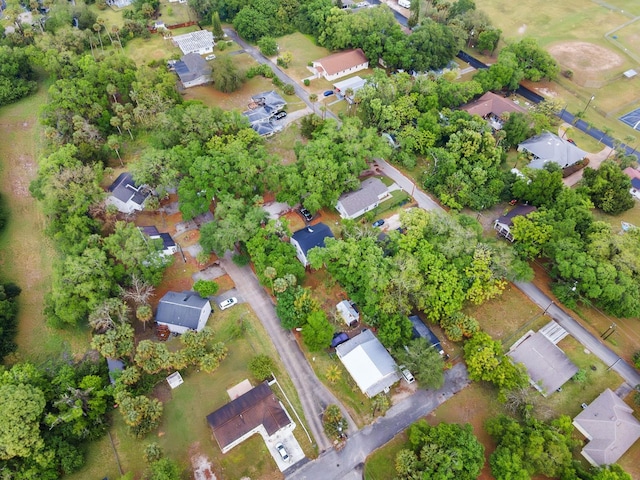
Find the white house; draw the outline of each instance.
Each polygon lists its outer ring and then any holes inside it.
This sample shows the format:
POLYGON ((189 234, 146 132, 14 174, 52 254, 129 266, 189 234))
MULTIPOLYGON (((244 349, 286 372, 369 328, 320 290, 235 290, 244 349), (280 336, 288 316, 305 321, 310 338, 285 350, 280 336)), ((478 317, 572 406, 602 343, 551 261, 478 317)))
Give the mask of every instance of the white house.
POLYGON ((624 168, 624 172, 631 180, 631 187, 630 192, 632 196, 636 199, 640 200, 640 171, 631 167, 624 168))
POLYGON ((198 53, 189 53, 184 56, 174 64, 174 68, 184 88, 188 88, 212 82, 212 69, 204 59, 198 53))
POLYGON ((155 226, 144 226, 140 228, 141 232, 146 235, 153 240, 158 239, 162 240, 163 246, 162 255, 169 256, 175 254, 178 250, 177 245, 169 233, 160 233, 155 226))
POLYGON ((205 326, 212 310, 210 302, 206 299, 201 298, 197 293, 189 291, 183 292, 172 292, 170 291, 162 297, 158 305, 156 316, 156 322, 160 325, 166 325, 171 332, 181 334, 190 330, 201 331, 205 326))
POLYGON ((312 62, 312 67, 315 71, 318 77, 322 76, 328 81, 332 82, 337 79, 368 68, 369 63, 362 49, 358 49, 342 51, 312 62))
POLYGON ((354 219, 377 207, 380 202, 390 198, 387 186, 379 179, 375 177, 370 177, 361 182, 360 189, 341 195, 336 205, 336 209, 343 219, 354 219))
POLYGON ((494 221, 494 230, 496 230, 500 236, 502 236, 513 243, 514 239, 511 229, 513 225, 513 218, 520 216, 526 216, 536 210, 536 207, 529 205, 518 205, 511 210, 506 214, 500 217, 494 221))
POLYGON ((322 249, 325 245, 325 238, 335 238, 329 227, 323 223, 318 223, 304 228, 295 232, 290 238, 290 242, 296 249, 296 254, 301 263, 306 267, 308 263, 307 255, 310 250, 317 247, 322 249))
POLYGON ((172 39, 175 45, 181 50, 184 55, 191 53, 195 53, 201 55, 212 53, 215 45, 214 38, 212 32, 205 30, 200 30, 198 31, 176 36, 172 39))
POLYGON ((343 300, 336 305, 336 310, 338 314, 344 321, 349 327, 354 327, 358 323, 360 316, 358 311, 356 311, 352 304, 348 300, 343 300))
POLYGON ((122 213, 130 214, 134 212, 143 210, 145 202, 150 193, 146 187, 136 185, 130 173, 123 171, 108 188, 109 195, 106 200, 107 205, 113 205, 122 213))
POLYGON ((367 81, 359 76, 355 76, 350 78, 349 78, 333 84, 333 88, 335 92, 338 97, 342 97, 346 99, 348 103, 353 103, 353 97, 357 91, 364 87, 367 81), (348 98, 346 95, 347 90, 352 90, 352 94, 348 98))
POLYGON ((362 392, 370 398, 384 391, 388 391, 391 386, 400 380, 400 375, 396 363, 382 344, 373 334, 371 330, 366 330, 344 343, 336 347, 336 354, 350 374, 362 392))

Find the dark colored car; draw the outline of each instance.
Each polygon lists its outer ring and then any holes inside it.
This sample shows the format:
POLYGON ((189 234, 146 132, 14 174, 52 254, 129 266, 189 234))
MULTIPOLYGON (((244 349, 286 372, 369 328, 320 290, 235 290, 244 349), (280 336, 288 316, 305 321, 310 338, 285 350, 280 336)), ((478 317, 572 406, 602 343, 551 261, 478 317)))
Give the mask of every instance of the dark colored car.
POLYGON ((334 95, 334 91, 332 90, 328 90, 323 93, 324 98, 329 96, 334 95))
POLYGON ((310 221, 313 219, 313 215, 305 208, 301 208, 300 211, 300 213, 308 223, 310 221))
POLYGON ((274 119, 279 120, 286 117, 287 115, 287 113, 283 111, 279 111, 275 113, 273 117, 274 119))
POLYGON ((331 344, 331 348, 334 348, 345 342, 349 340, 349 336, 345 333, 343 332, 339 332, 334 334, 331 344))
POLYGON ((376 220, 373 224, 373 227, 381 227, 386 222, 382 219, 378 219, 380 220, 376 220))

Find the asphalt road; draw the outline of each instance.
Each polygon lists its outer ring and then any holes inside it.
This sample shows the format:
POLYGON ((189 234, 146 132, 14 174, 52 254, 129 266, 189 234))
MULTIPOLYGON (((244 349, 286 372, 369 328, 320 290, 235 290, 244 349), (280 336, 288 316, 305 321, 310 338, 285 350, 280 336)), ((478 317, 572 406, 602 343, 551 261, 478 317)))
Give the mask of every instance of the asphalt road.
POLYGON ((437 210, 444 211, 441 206, 428 195, 415 185, 415 183, 405 176, 397 169, 382 159, 376 158, 374 161, 374 167, 377 167, 382 173, 390 178, 404 190, 411 195, 418 204, 419 207, 426 210, 437 210))
POLYGON ((286 471, 286 479, 307 480, 350 480, 361 479, 363 466, 368 455, 385 444, 420 418, 428 414, 444 402, 469 384, 466 367, 460 363, 445 372, 445 385, 439 390, 419 390, 414 394, 390 408, 385 415, 353 435, 348 439, 344 448, 339 451, 332 449, 327 451, 316 459, 298 467, 293 471, 286 471))
POLYGON ((318 447, 319 452, 323 452, 332 446, 324 432, 321 420, 321 415, 328 404, 338 404, 349 424, 349 433, 356 432, 357 427, 345 408, 329 390, 319 381, 300 349, 291 332, 283 329, 277 316, 271 299, 259 284, 257 279, 249 266, 239 267, 231 261, 231 253, 227 252, 224 258, 220 260, 221 265, 226 271, 234 282, 239 295, 249 303, 267 331, 291 378, 299 396, 307 423, 318 447))

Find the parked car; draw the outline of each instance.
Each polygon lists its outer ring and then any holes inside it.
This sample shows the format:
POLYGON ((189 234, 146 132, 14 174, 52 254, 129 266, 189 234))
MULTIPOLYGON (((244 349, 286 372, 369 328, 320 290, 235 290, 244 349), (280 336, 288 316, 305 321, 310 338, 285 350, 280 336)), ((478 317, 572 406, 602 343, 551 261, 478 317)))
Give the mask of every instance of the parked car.
POLYGON ((415 379, 411 372, 407 369, 403 369, 402 372, 403 377, 408 384, 415 382, 415 379))
POLYGON ((205 57, 206 62, 207 61, 210 61, 216 59, 216 55, 214 54, 210 54, 205 57))
POLYGON ((328 90, 323 93, 324 98, 329 96, 334 95, 334 91, 332 90, 328 90))
POLYGON ((376 220, 373 224, 373 227, 381 227, 385 223, 384 219, 378 219, 380 220, 376 220))
POLYGON ((283 111, 277 111, 273 116, 274 119, 279 120, 286 117, 287 115, 287 113, 283 111))
POLYGON ((283 444, 282 443, 278 443, 275 448, 280 455, 283 461, 288 462, 290 461, 290 457, 283 444))
POLYGON ((235 297, 228 298, 230 299, 225 300, 219 304, 219 306, 220 310, 224 310, 233 306, 237 304, 238 302, 237 298, 235 297))
POLYGON ((334 348, 345 342, 349 340, 349 336, 344 332, 338 332, 333 335, 333 338, 331 344, 331 348, 334 348))
POLYGON ((300 213, 308 223, 310 221, 313 219, 313 215, 305 208, 301 208, 300 211, 300 213))

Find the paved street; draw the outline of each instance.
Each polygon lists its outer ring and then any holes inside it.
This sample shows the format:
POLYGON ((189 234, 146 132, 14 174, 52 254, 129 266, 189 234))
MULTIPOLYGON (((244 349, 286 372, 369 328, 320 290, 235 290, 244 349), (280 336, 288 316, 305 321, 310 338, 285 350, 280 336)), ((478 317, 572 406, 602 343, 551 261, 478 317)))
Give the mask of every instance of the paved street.
POLYGON ((374 167, 376 167, 385 175, 393 180, 403 189, 415 199, 419 207, 428 210, 439 210, 444 211, 441 206, 428 195, 415 185, 413 181, 408 178, 401 172, 399 170, 382 159, 376 158, 374 161, 374 167))
POLYGON ((327 451, 318 458, 299 467, 294 472, 287 472, 286 479, 313 480, 328 480, 361 479, 363 465, 368 455, 388 442, 396 435, 406 429, 415 421, 428 414, 444 402, 469 384, 466 367, 460 363, 445 372, 445 383, 442 389, 436 391, 430 390, 419 390, 413 395, 403 400, 389 409, 385 416, 351 436, 342 450, 338 451, 334 449, 327 451))
POLYGON ((222 266, 234 281, 238 294, 249 303, 263 324, 274 344, 297 391, 303 407, 305 417, 320 453, 331 447, 331 443, 325 435, 321 420, 321 415, 327 405, 332 404, 340 405, 343 414, 349 423, 349 433, 355 432, 357 427, 344 408, 336 398, 317 378, 298 346, 291 332, 284 330, 281 326, 270 297, 266 293, 259 283, 249 266, 239 267, 231 260, 231 252, 227 252, 224 258, 220 260, 222 266))

